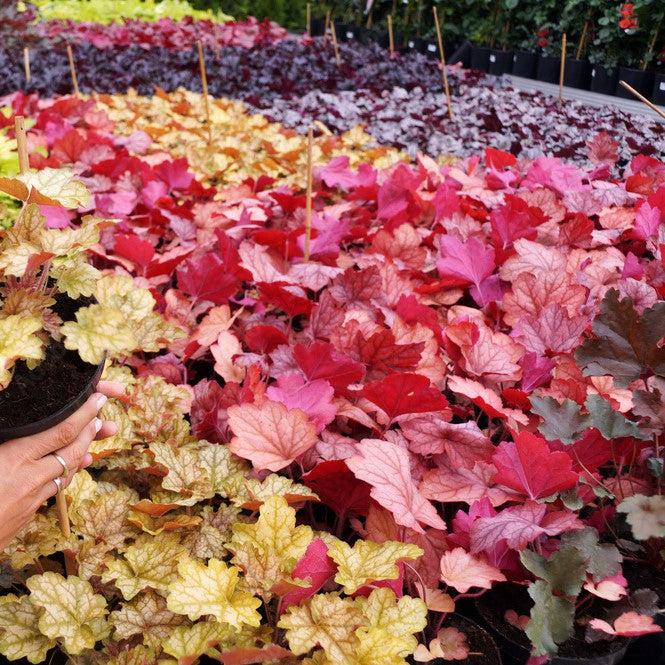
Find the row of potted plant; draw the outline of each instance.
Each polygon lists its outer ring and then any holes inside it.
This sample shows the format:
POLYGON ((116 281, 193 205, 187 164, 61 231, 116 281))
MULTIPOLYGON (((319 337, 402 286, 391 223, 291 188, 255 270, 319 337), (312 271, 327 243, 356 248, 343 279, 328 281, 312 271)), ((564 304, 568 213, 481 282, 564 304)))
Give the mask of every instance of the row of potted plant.
MULTIPOLYGON (((558 82, 562 39, 565 32, 568 40, 565 85, 625 97, 631 96, 618 82, 623 80, 657 103, 665 103, 665 4, 652 0, 620 4, 606 0, 568 0, 564 3, 549 1, 535 3, 528 0, 503 0, 494 4, 483 0, 469 0, 463 8, 442 6, 439 10, 443 18, 446 41, 452 46, 467 45, 455 59, 467 66, 498 75, 509 73, 548 82, 558 82)), ((431 20, 415 19, 416 12, 408 12, 409 2, 393 16, 396 47, 401 50, 417 49, 437 57, 437 48, 431 20)), ((375 20, 369 28, 369 20, 363 27, 340 23, 338 33, 376 40, 388 45, 387 29, 375 29, 384 24, 375 20)), ((371 9, 377 17, 392 11, 391 2, 383 7, 375 2, 371 9)), ((321 31, 324 23, 321 19, 314 24, 314 31, 321 31)), ((455 52, 455 48, 448 48, 448 56, 455 52)))

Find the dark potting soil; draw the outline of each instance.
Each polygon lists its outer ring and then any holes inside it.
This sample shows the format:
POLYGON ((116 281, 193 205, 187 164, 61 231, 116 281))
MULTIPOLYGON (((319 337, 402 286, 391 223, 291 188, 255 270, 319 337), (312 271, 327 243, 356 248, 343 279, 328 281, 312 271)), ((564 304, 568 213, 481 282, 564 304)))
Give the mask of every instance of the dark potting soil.
MULTIPOLYGON (((4 428, 13 428, 35 423, 56 413, 65 407, 84 391, 98 370, 97 366, 89 364, 81 360, 77 352, 67 350, 62 343, 51 340, 51 344, 46 348, 44 360, 31 371, 23 361, 19 361, 15 367, 12 380, 8 387, 0 393, 0 431, 4 428)), ((91 304, 92 300, 82 299, 75 301, 60 296, 53 308, 63 321, 74 320, 76 311, 81 307, 91 304)))
MULTIPOLYGON (((492 629, 507 641, 528 651, 530 647, 529 639, 524 632, 507 622, 504 618, 505 612, 510 609, 514 610, 520 615, 529 616, 533 603, 525 587, 513 584, 501 584, 495 586, 492 591, 478 599, 477 606, 479 613, 492 629)), ((575 635, 564 643, 560 645, 558 655, 565 658, 590 659, 618 652, 626 646, 627 640, 621 639, 591 643, 586 643, 584 627, 575 624, 575 635)))

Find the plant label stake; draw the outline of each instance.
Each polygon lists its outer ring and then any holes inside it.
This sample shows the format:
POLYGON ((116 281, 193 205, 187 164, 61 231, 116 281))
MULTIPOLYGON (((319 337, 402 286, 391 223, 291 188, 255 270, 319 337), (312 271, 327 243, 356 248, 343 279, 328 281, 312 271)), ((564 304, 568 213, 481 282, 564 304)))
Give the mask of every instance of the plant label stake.
POLYGON ((388 16, 388 22, 389 44, 389 48, 391 57, 394 56, 394 42, 393 21, 392 16, 390 13, 388 16))
POLYGON ((311 38, 311 3, 307 3, 306 8, 306 32, 307 36, 311 38))
POLYGON ((341 65, 341 61, 338 42, 336 32, 335 22, 331 20, 330 25, 331 29, 331 33, 334 50, 335 55, 336 63, 338 67, 341 65))
POLYGON ((76 97, 80 97, 80 93, 75 65, 71 44, 67 43, 67 50, 70 72, 72 80, 74 93, 76 97))
POLYGON ((567 43, 567 36, 565 31, 562 36, 561 55, 560 68, 559 91, 559 106, 562 106, 563 102, 563 88, 564 82, 566 61, 567 43))
POLYGON ((585 46, 589 27, 589 22, 588 20, 584 22, 583 31, 581 36, 576 54, 576 59, 580 61, 585 46))
POLYGON ((627 83, 621 79, 620 83, 622 87, 623 87, 645 104, 652 110, 660 116, 665 119, 665 111, 658 107, 627 83))
POLYGON ((310 256, 311 230, 312 214, 312 201, 313 179, 313 128, 311 125, 308 130, 307 147, 306 206, 305 241, 304 252, 304 258, 305 262, 309 262, 310 256))
POLYGON ((24 47, 23 52, 24 59, 24 63, 25 79, 28 84, 31 80, 30 61, 30 53, 28 47, 24 47))
POLYGON ((437 8, 433 6, 433 13, 435 22, 440 59, 440 63, 442 74, 443 85, 446 98, 449 118, 452 120, 453 116, 451 94, 447 74, 447 69, 445 57, 445 53, 443 43, 442 32, 437 8))
POLYGON ((324 48, 327 47, 331 18, 331 11, 327 9, 326 13, 324 27, 324 35, 323 44, 324 48))
POLYGON ((197 45, 199 61, 200 73, 203 95, 204 104, 205 120, 208 131, 208 142, 211 143, 211 128, 209 106, 208 91, 207 76, 202 44, 201 40, 197 40, 197 45))
MULTIPOLYGON (((23 116, 16 116, 15 121, 15 135, 17 143, 17 148, 19 164, 19 170, 22 175, 28 173, 29 169, 29 157, 26 132, 25 127, 25 120, 23 116)), ((70 524, 67 507, 66 497, 63 491, 59 491, 56 495, 56 507, 59 520, 60 529, 64 537, 69 537, 71 533, 70 524)))

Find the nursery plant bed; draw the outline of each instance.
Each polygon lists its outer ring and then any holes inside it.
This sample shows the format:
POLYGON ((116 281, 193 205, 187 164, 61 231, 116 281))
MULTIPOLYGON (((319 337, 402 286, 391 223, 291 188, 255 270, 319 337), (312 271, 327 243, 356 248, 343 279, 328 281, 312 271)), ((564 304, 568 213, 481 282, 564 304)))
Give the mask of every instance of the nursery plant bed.
MULTIPOLYGON (((512 609, 520 615, 529 615, 533 603, 524 586, 508 583, 497 585, 476 601, 476 607, 480 615, 497 639, 506 663, 521 665, 528 659, 530 643, 525 633, 505 620, 504 616, 506 611, 512 609)), ((549 661, 549 665, 618 665, 625 655, 629 642, 625 639, 619 639, 609 642, 586 643, 582 629, 578 627, 574 636, 559 646, 559 654, 549 661)))
MULTIPOLYGON (((77 352, 67 350, 62 343, 52 340, 45 352, 45 358, 35 369, 29 369, 24 362, 17 363, 12 380, 8 387, 0 393, 0 441, 33 435, 55 426, 75 412, 94 391, 105 364, 93 365, 82 361, 77 352)), ((84 300, 76 301, 60 297, 53 308, 63 321, 73 320, 78 307, 91 303, 84 300)))

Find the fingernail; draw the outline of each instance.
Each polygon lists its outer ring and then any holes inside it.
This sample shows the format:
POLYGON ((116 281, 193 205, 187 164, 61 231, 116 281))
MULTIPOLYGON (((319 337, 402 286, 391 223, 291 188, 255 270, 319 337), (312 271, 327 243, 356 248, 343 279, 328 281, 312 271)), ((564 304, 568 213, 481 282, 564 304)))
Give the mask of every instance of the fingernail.
POLYGON ((102 422, 99 418, 95 418, 94 421, 94 425, 95 433, 98 433, 102 427, 103 423, 102 422))
POLYGON ((81 468, 85 468, 89 466, 94 462, 93 458, 91 454, 87 453, 83 458, 82 462, 81 463, 81 468))
POLYGON ((98 411, 99 410, 104 406, 108 399, 106 395, 101 394, 97 397, 96 401, 96 405, 98 411))

